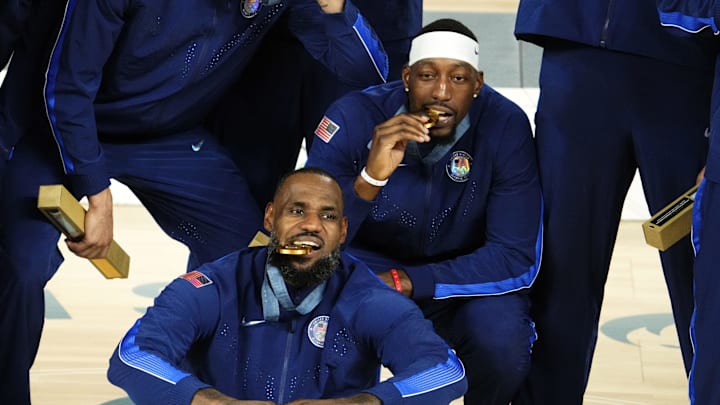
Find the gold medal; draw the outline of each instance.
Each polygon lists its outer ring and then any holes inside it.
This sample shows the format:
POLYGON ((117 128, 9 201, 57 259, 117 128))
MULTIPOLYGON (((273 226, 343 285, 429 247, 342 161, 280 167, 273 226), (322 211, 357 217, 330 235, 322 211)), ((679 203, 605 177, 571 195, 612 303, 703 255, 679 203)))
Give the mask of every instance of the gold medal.
POLYGON ((429 121, 424 124, 425 127, 429 129, 436 125, 439 119, 441 112, 430 108, 427 108, 425 112, 429 119, 429 121))
POLYGON ((277 247, 276 252, 280 254, 291 255, 307 255, 313 251, 313 247, 308 245, 300 244, 285 244, 287 245, 277 247))

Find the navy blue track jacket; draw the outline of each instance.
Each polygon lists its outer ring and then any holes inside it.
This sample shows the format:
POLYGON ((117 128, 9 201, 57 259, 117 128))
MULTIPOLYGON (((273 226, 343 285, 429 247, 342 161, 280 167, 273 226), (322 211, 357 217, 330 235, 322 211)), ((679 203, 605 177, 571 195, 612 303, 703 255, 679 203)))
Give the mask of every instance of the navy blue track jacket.
POLYGON ((0 69, 2 69, 8 62, 15 48, 15 45, 21 36, 30 11, 31 0, 4 0, 0 7, 0 69))
POLYGON ((455 142, 435 149, 423 159, 418 156, 416 143, 410 142, 403 161, 372 203, 357 197, 353 184, 367 160, 374 127, 404 110, 407 97, 401 82, 397 81, 346 95, 330 107, 308 157, 307 166, 319 166, 334 174, 343 188, 346 214, 349 221, 348 250, 378 272, 400 267, 407 272, 413 283, 415 299, 496 295, 526 289, 534 282, 539 270, 542 235, 542 205, 532 133, 527 117, 520 108, 488 86, 484 86, 459 128, 455 142))
POLYGON ((138 404, 188 404, 197 390, 210 386, 237 399, 271 400, 280 405, 299 399, 344 397, 366 391, 380 398, 385 405, 402 404, 446 404, 465 393, 466 381, 463 366, 443 340, 438 337, 415 304, 386 286, 363 264, 346 254, 342 254, 341 265, 328 281, 320 304, 306 316, 282 311, 278 322, 264 321, 261 288, 265 272, 266 248, 250 248, 221 258, 173 281, 123 339, 110 360, 109 380, 129 393, 131 399, 138 404), (389 368, 395 376, 383 382, 377 383, 380 363, 389 368))
POLYGON ((324 14, 315 0, 291 0, 271 6, 262 5, 256 0, 103 0, 68 0, 65 15, 48 68, 45 95, 47 113, 66 174, 71 176, 73 191, 83 195, 96 193, 109 185, 98 134, 106 141, 127 142, 153 136, 164 136, 200 125, 219 97, 241 73, 268 30, 283 12, 288 12, 291 30, 303 43, 312 55, 346 80, 363 86, 375 82, 387 74, 387 59, 375 34, 350 2, 346 2, 344 12, 337 14, 324 14))
POLYGON ((422 1, 414 0, 401 0, 387 1, 365 0, 355 0, 355 3, 368 18, 378 36, 385 41, 397 40, 410 38, 417 34, 420 25, 422 20, 422 1))
POLYGON ((654 0, 597 0, 591 1, 569 0, 525 0, 520 3, 516 19, 515 34, 518 39, 534 43, 542 47, 561 42, 572 42, 589 46, 606 48, 610 50, 651 57, 665 62, 706 69, 713 62, 708 57, 708 49, 714 45, 706 40, 698 39, 691 41, 685 41, 672 35, 662 28, 659 24, 654 0))
MULTIPOLYGON (((661 24, 668 27, 676 27, 675 35, 682 35, 682 31, 686 31, 686 35, 695 34, 720 44, 717 37, 720 33, 720 2, 709 0, 694 0, 690 1, 670 0, 658 0, 657 5, 661 24)), ((715 182, 720 182, 720 83, 717 79, 720 75, 720 53, 716 53, 717 57, 715 62, 716 78, 713 90, 711 111, 710 138, 710 144, 706 167, 705 177, 715 182)), ((690 43, 693 38, 679 38, 690 43)), ((669 32, 673 31, 666 28, 669 32)))

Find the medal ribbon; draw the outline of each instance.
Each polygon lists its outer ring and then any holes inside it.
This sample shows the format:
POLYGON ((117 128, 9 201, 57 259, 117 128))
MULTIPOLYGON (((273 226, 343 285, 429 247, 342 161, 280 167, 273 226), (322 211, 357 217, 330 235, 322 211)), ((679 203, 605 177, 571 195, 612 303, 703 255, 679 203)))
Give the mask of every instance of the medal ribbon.
POLYGON ((326 285, 326 280, 317 286, 304 298, 300 304, 296 306, 290 297, 284 280, 279 270, 277 267, 268 265, 262 285, 261 292, 264 319, 267 321, 278 321, 280 313, 280 305, 284 310, 295 311, 301 315, 305 315, 315 309, 322 299, 326 285))

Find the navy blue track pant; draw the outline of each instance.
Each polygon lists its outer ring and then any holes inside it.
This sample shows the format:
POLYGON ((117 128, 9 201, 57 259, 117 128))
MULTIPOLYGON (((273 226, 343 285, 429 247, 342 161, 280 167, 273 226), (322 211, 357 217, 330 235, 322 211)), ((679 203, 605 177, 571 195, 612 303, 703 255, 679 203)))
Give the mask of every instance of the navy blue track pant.
MULTIPOLYGON (((247 186, 224 149, 202 129, 134 144, 102 143, 110 175, 130 187, 166 233, 190 248, 191 262, 204 263, 247 245, 261 225, 261 215, 250 198, 247 186)), ((37 209, 38 185, 63 183, 65 176, 61 170, 57 149, 49 135, 25 136, 16 146, 13 157, 6 166, 3 181, 4 196, 0 202, 0 279, 0 361, 0 404, 29 404, 29 388, 28 373, 36 354, 43 325, 44 311, 43 288, 63 260, 57 248, 59 234, 37 209)), ((149 270, 131 268, 131 272, 149 270)), ((116 230, 124 225, 115 222, 116 230)))
POLYGON ((720 352, 718 344, 718 334, 720 327, 718 320, 720 312, 720 295, 717 290, 720 285, 720 273, 718 266, 720 259, 720 224, 720 183, 706 178, 696 196, 693 218, 693 241, 697 254, 695 265, 695 299, 696 305, 691 330, 695 353, 690 376, 689 391, 692 405, 713 404, 720 403, 720 390, 717 385, 720 377, 720 352))
POLYGON ((432 321, 438 334, 445 339, 456 352, 464 365, 468 382, 468 390, 464 397, 464 403, 470 405, 508 405, 525 379, 530 367, 530 350, 536 338, 536 333, 529 315, 530 300, 526 294, 512 293, 503 295, 472 298, 456 298, 418 303, 427 318, 432 321))
MULTIPOLYGON (((609 265, 625 197, 637 167, 650 211, 655 213, 693 185, 706 157, 707 143, 704 133, 708 124, 711 74, 642 57, 578 46, 545 49, 540 76, 541 93, 535 119, 538 157, 545 204, 546 223, 542 267, 532 293, 532 313, 538 332, 529 378, 515 404, 582 404, 598 332, 598 323, 609 265)), ((660 255, 685 366, 689 369, 692 353, 689 335, 689 326, 693 305, 693 252, 687 237, 660 255)))

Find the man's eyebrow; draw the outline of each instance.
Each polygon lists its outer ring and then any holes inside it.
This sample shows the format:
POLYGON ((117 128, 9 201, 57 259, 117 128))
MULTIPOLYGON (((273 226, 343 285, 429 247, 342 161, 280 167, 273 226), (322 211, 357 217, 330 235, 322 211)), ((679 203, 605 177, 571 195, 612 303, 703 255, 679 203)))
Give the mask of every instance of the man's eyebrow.
MULTIPOLYGON (((417 62, 418 67, 431 67, 435 68, 438 66, 437 62, 430 60, 422 60, 417 62)), ((453 67, 460 67, 468 69, 472 69, 472 66, 466 62, 460 61, 455 61, 451 63, 453 67)))
MULTIPOLYGON (((295 207, 306 208, 308 207, 308 203, 303 201, 292 201, 288 203, 288 207, 295 207)), ((324 212, 333 211, 339 211, 339 207, 336 205, 323 205, 325 206, 321 206, 318 210, 324 212)))
POLYGON ((420 60, 422 61, 417 62, 417 66, 420 67, 424 67, 428 66, 433 67, 437 64, 435 62, 424 60, 420 60))

